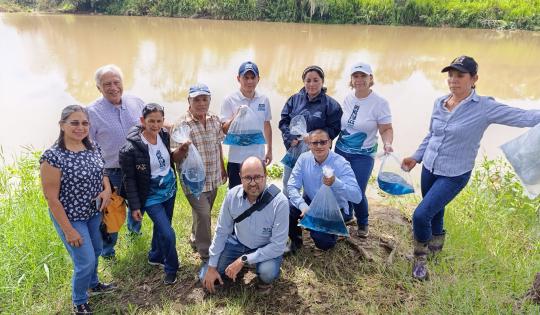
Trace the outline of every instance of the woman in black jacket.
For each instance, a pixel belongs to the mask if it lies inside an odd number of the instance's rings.
[[[136,126],[129,130],[126,142],[120,150],[120,164],[123,174],[122,194],[128,201],[134,219],[140,221],[145,211],[154,223],[151,249],[148,255],[148,263],[152,265],[163,266],[165,272],[164,283],[169,285],[176,282],[176,274],[179,264],[176,248],[176,236],[171,224],[177,187],[173,160],[170,148],[170,137],[167,131],[163,128],[164,120],[164,108],[158,104],[150,103],[145,106],[142,113],[141,126]],[[174,154],[180,154],[180,150],[176,150]]]

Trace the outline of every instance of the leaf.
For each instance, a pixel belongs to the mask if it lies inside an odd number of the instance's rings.
[[[25,277],[25,273],[23,273],[21,277],[18,279],[17,283],[18,287],[22,281]]]
[[[47,282],[50,282],[50,274],[48,265],[45,263],[43,264],[45,272],[47,278]]]

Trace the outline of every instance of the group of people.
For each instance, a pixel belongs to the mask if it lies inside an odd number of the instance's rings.
[[[102,97],[87,107],[72,104],[63,109],[59,123],[60,133],[54,145],[45,151],[40,159],[42,183],[53,223],[73,261],[72,299],[75,314],[92,313],[88,303],[89,295],[113,291],[115,285],[99,282],[97,274],[98,258],[114,259],[118,232],[127,214],[128,229],[135,235],[139,234],[145,212],[154,223],[148,264],[164,267],[164,284],[175,284],[179,262],[172,220],[178,181],[192,209],[192,226],[189,242],[201,258],[202,267],[198,277],[209,292],[215,292],[217,284],[235,278],[245,266],[254,265],[258,276],[258,288],[264,292],[270,290],[272,282],[279,277],[281,263],[286,252],[295,253],[303,247],[302,231],[297,222],[310,211],[310,204],[322,185],[328,186],[334,194],[344,221],[357,222],[357,237],[366,238],[369,234],[369,207],[365,193],[368,180],[372,172],[380,134],[385,155],[392,152],[393,132],[389,103],[373,90],[374,76],[371,66],[365,63],[357,63],[350,68],[350,92],[341,105],[326,93],[324,70],[317,66],[309,66],[302,73],[303,88],[288,99],[282,110],[279,124],[285,149],[305,147],[304,151],[293,164],[284,168],[282,193],[275,185],[268,185],[266,167],[273,161],[270,99],[256,90],[260,78],[258,66],[249,60],[240,65],[237,77],[240,88],[222,102],[220,117],[209,112],[211,93],[207,85],[198,83],[189,88],[187,112],[171,124],[165,122],[164,107],[123,93],[122,72],[114,65],[103,66],[96,71],[95,82]],[[441,71],[447,73],[450,93],[435,101],[428,133],[415,153],[402,161],[402,169],[409,171],[422,162],[421,185],[423,199],[413,213],[413,277],[420,280],[428,279],[427,257],[442,250],[446,231],[443,223],[445,206],[467,185],[484,130],[492,123],[529,128],[540,122],[540,110],[524,110],[507,106],[487,97],[476,95],[475,85],[478,79],[478,65],[472,57],[460,56]],[[226,166],[221,143],[240,112],[247,108],[255,114],[250,126],[264,135],[265,144],[230,145]],[[194,195],[181,175],[183,163],[189,156],[190,146],[194,146],[201,156],[206,174],[201,195]],[[335,246],[338,236],[310,229],[309,234],[318,249],[327,250]],[[211,216],[218,188],[228,180],[229,188],[222,204],[213,238]],[[189,140],[178,142],[171,138],[170,131],[183,126],[189,126]],[[301,115],[306,123],[306,134],[291,133],[291,121]],[[322,171],[329,166],[334,174],[327,177]]]

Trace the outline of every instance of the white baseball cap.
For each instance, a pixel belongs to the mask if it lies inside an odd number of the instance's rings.
[[[350,70],[350,75],[354,74],[356,72],[361,72],[370,75],[374,74],[370,65],[366,63],[364,63],[360,62],[353,65]]]

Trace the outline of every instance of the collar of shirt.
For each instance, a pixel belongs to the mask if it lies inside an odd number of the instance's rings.
[[[250,101],[255,99],[259,97],[260,95],[258,91],[256,89],[254,95],[252,98],[249,98],[243,95],[243,94],[240,89],[239,91],[238,89],[237,93],[237,97],[241,100],[245,100]]]
[[[244,190],[243,187],[240,189],[239,189],[236,195],[237,198],[242,198],[247,201],[247,194]],[[267,190],[268,186],[269,185],[265,185],[265,188],[264,188],[262,193],[257,197],[256,202],[259,202],[263,195],[266,190]]]
[[[471,93],[464,99],[458,104],[458,106],[451,112],[455,112],[457,108],[472,101],[478,103],[480,100],[480,96],[477,95],[475,89],[472,89]],[[441,100],[438,105],[442,110],[448,111],[444,105],[447,100],[453,95],[451,94],[447,94],[447,95],[441,98]]]
[[[102,98],[101,103],[105,105],[106,106],[111,106],[113,108],[119,108],[125,111],[126,107],[124,100],[124,96],[121,97],[121,102],[120,106],[112,104],[111,102],[104,97]]]
[[[189,122],[193,121],[197,122],[201,121],[195,117],[188,108],[186,115],[186,121]],[[205,116],[205,120],[208,121],[208,120],[211,116],[209,112],[207,112]]]

